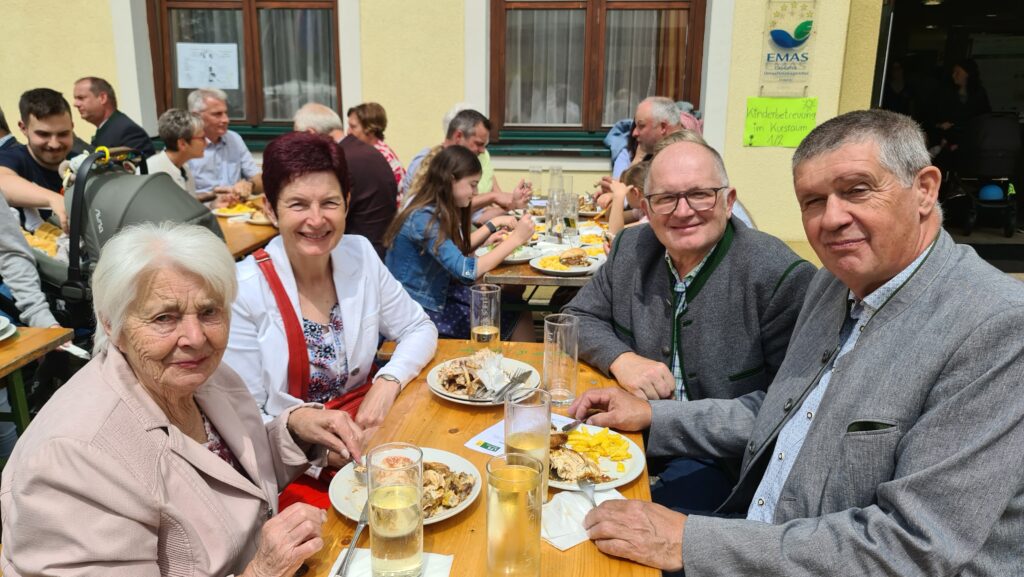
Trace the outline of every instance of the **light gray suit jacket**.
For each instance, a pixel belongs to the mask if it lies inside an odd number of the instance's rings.
[[[956,245],[943,231],[921,267],[866,325],[854,349],[840,359],[801,451],[784,486],[772,524],[743,520],[690,516],[684,533],[683,557],[688,577],[752,575],[797,577],[814,575],[985,576],[1024,575],[1024,285],[983,262],[969,247]],[[845,316],[848,289],[823,269],[811,284],[784,362],[767,394],[758,392],[731,401],[708,400],[691,403],[655,402],[649,449],[650,453],[743,458],[741,478],[728,504],[746,504],[758,485],[781,427],[797,410],[838,348],[838,335]]]

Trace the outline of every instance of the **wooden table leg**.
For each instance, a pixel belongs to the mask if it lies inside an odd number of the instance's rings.
[[[30,420],[27,402],[27,397],[20,369],[16,370],[6,377],[9,401],[12,409],[11,414],[19,437],[23,434],[28,425]]]

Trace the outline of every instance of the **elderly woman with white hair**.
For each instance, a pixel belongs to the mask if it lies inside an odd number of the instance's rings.
[[[92,278],[97,323],[95,357],[49,400],[17,445],[2,475],[3,547],[0,568],[5,576],[70,575],[138,576],[195,575],[292,576],[305,559],[322,547],[323,511],[301,503],[277,512],[277,491],[325,453],[322,446],[359,454],[361,439],[337,414],[316,404],[296,404],[265,425],[243,381],[220,361],[227,343],[231,307],[237,288],[232,258],[222,242],[206,229],[190,225],[146,224],[124,230],[107,243]]]

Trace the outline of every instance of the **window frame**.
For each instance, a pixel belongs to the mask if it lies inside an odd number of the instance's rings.
[[[490,33],[491,41],[490,58],[489,99],[492,142],[498,142],[501,133],[554,132],[604,132],[609,128],[600,122],[604,104],[604,92],[607,13],[614,10],[687,10],[687,34],[685,52],[684,83],[680,99],[693,103],[695,108],[700,108],[701,81],[707,0],[490,0]],[[584,54],[584,75],[582,97],[582,126],[519,125],[505,129],[505,74],[507,11],[514,9],[559,10],[585,9]]]
[[[173,70],[171,65],[171,36],[169,11],[175,9],[242,10],[242,36],[246,60],[241,79],[246,94],[245,103],[246,117],[230,119],[233,124],[255,127],[291,127],[291,120],[262,120],[264,113],[262,58],[259,34],[259,9],[311,9],[326,10],[330,11],[331,42],[334,53],[334,65],[336,101],[340,104],[342,99],[338,2],[334,0],[147,0],[147,16],[150,34],[151,53],[154,75],[155,93],[158,115],[172,107],[174,86]]]

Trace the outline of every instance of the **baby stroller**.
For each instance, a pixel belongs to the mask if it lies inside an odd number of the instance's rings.
[[[69,258],[67,264],[40,252],[35,255],[43,289],[55,317],[63,326],[78,329],[88,329],[94,326],[89,278],[104,244],[122,228],[137,223],[170,221],[202,225],[223,239],[223,234],[214,215],[191,195],[182,189],[165,173],[147,174],[145,161],[137,151],[116,148],[113,152],[102,149],[86,157],[79,167],[72,192],[65,197],[69,223]],[[141,163],[141,175],[134,174],[133,160]]]
[[[980,210],[1001,210],[1003,234],[1008,238],[1014,235],[1016,228],[1017,201],[1012,180],[1022,146],[1017,113],[987,113],[974,118],[968,126],[958,150],[954,170],[949,177],[957,196],[965,195],[969,200],[964,226],[964,235],[970,235],[976,225]]]

